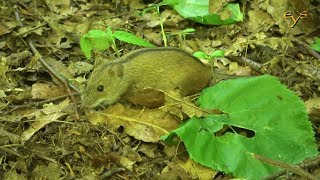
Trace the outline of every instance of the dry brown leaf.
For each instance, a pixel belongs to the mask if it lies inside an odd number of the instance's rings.
[[[241,67],[243,66],[239,66],[235,69],[231,70],[231,69],[227,71],[228,76],[229,75],[240,76],[251,76],[252,74],[252,70],[249,66]]]
[[[216,14],[223,9],[223,7],[231,0],[222,0],[218,1],[214,0],[209,0],[209,10],[210,14]]]
[[[178,127],[179,122],[169,114],[166,113],[157,109],[130,109],[120,104],[116,104],[100,112],[96,111],[87,112],[86,115],[91,123],[95,124],[98,123],[106,123],[108,127],[112,130],[114,130],[122,126],[125,128],[126,133],[134,137],[139,140],[147,142],[158,142],[161,136],[166,134],[170,131]]]
[[[4,25],[5,24],[0,24],[0,36],[8,33],[11,32],[11,29]]]
[[[292,0],[281,0],[283,1],[275,0],[267,0],[257,4],[258,7],[253,8],[258,9],[266,10],[274,20],[276,25],[278,25],[280,29],[279,29],[281,33],[295,35],[303,33],[308,34],[314,30],[319,24],[319,17],[316,12],[312,7],[310,1]],[[294,18],[297,20],[301,12],[306,11],[309,17],[305,18],[301,18],[297,21],[296,25],[292,28],[291,27],[294,23],[292,18],[284,18],[284,13],[290,11]],[[256,3],[251,3],[254,4]]]
[[[143,144],[139,145],[138,150],[136,151],[144,153],[147,156],[151,158],[155,158],[155,156],[156,144],[146,143],[141,143]]]
[[[31,94],[33,99],[48,99],[59,96],[66,94],[65,89],[59,87],[53,84],[37,83],[36,83],[32,85],[32,87]]]
[[[231,62],[229,65],[229,69],[230,71],[235,70],[236,70],[240,67],[239,66],[237,62]]]
[[[29,34],[31,33],[35,33],[39,35],[40,35],[44,34],[42,33],[48,28],[44,27],[44,24],[40,22],[35,22],[37,23],[32,26],[26,26],[19,28],[18,33],[16,33],[20,36],[25,37]],[[34,28],[34,26],[36,26],[39,28]]]
[[[319,70],[320,64],[318,60],[310,60],[307,62],[300,62],[296,64],[298,66],[295,69],[296,73],[297,71],[298,73],[311,78],[312,79],[316,81],[319,81],[320,79],[320,72]]]
[[[176,91],[172,91],[168,92],[165,92],[165,105],[160,108],[162,110],[166,112],[168,112],[175,115],[181,119],[181,120],[184,119],[183,113],[184,114],[185,114],[189,117],[197,116],[198,117],[205,116],[203,115],[207,113],[205,111],[198,107],[187,98],[189,97],[181,97],[180,93]]]
[[[14,144],[16,143],[20,143],[20,136],[16,134],[15,134],[12,132],[10,132],[6,130],[2,127],[0,127],[0,135],[1,139],[0,140],[0,144],[6,144],[10,142]]]
[[[159,26],[160,24],[160,18],[158,14],[154,13],[147,13],[143,16],[137,17],[140,18],[142,20],[146,21],[146,26],[151,28],[154,27]],[[144,29],[147,30],[151,31],[151,29]]]
[[[129,159],[129,158],[122,156],[121,155],[119,163],[122,164],[120,165],[131,171],[133,171],[133,166],[136,162]]]
[[[145,7],[148,6],[139,0],[130,0],[129,3],[130,10],[135,10],[147,8]]]
[[[211,54],[216,50],[215,47],[212,46],[212,42],[213,43],[211,39],[207,38],[205,39],[195,38],[196,43],[198,44],[199,50],[206,53],[207,54]]]
[[[78,75],[89,73],[93,70],[93,65],[87,62],[83,61],[77,61],[79,62],[74,62],[76,63],[71,62],[68,67],[68,68],[70,72],[73,76]]]
[[[23,51],[21,52],[13,53],[6,57],[7,59],[7,65],[11,67],[17,67],[21,66],[22,63],[28,60],[32,55],[33,54],[29,51]]]
[[[161,45],[162,43],[161,33],[152,31],[150,29],[146,29],[142,31],[143,36],[149,41],[156,44]]]
[[[18,180],[16,179],[22,180],[26,180],[28,179],[26,175],[18,173],[19,172],[13,171],[8,171],[3,173],[4,177],[4,179],[14,179]]]
[[[35,168],[32,172],[33,177],[36,179],[59,179],[60,175],[61,177],[62,170],[59,165],[58,163],[50,163],[48,166],[44,165],[39,165],[35,167]]]
[[[21,134],[21,141],[24,142],[28,140],[39,130],[46,125],[54,121],[55,121],[62,116],[63,116],[67,113],[60,112],[67,107],[69,103],[69,99],[68,98],[59,104],[55,105],[52,103],[43,106],[47,106],[45,108],[41,110],[42,113],[37,114],[37,115],[34,122],[32,123],[30,127]]]
[[[191,179],[188,173],[183,170],[179,165],[178,163],[174,161],[175,162],[169,162],[165,168],[163,168],[161,174],[160,172],[159,178],[160,180],[175,179]]]
[[[256,9],[248,12],[249,19],[248,25],[246,28],[251,32],[263,32],[268,30],[273,23],[274,25],[274,21],[271,17],[267,12],[263,11],[260,9]]]
[[[22,118],[25,118],[29,120],[34,117],[38,116],[41,113],[39,109],[25,108],[27,109],[19,109],[13,112],[11,113],[13,114],[5,114],[0,116],[0,121],[7,122],[17,122],[21,121]]]
[[[320,99],[318,96],[317,98],[313,98],[308,100],[305,102],[306,108],[308,114],[313,113],[314,111],[318,112],[319,115],[320,109]]]
[[[74,79],[74,77],[73,77],[71,72],[69,70],[62,62],[52,58],[46,58],[46,62],[53,68],[55,72],[60,73],[57,75],[59,75],[68,79]],[[56,77],[52,75],[53,80],[57,85],[61,84],[61,81],[60,81],[55,78]]]
[[[163,152],[168,158],[174,158],[177,154],[177,147],[172,145],[168,145],[170,146],[165,146],[165,150],[164,148]],[[179,146],[179,145],[180,144],[176,145]]]
[[[217,173],[217,172],[207,167],[201,165],[197,163],[191,159],[189,158],[187,162],[179,161],[177,162],[179,166],[183,169],[189,174],[191,175],[192,179],[210,180],[214,178]]]
[[[170,27],[175,27],[179,29],[180,30],[181,30],[181,26],[180,28],[179,23],[180,23],[186,19],[182,17],[177,13],[177,12],[173,10],[167,10],[169,9],[165,10],[161,13],[161,18],[165,27],[167,28]]]
[[[70,5],[71,1],[69,0],[59,0],[53,1],[49,0],[45,0],[46,3],[48,8],[52,11],[58,14],[64,15],[73,14],[76,8],[75,8],[71,6]]]
[[[0,62],[0,83],[1,89],[3,89],[11,86],[10,83],[9,79],[8,79],[6,74],[9,69],[8,65],[7,64],[7,59],[5,57],[1,57]]]

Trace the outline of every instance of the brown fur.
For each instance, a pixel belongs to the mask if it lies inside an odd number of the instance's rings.
[[[158,91],[164,91],[164,92],[175,89],[178,89],[182,91],[184,95],[189,95],[198,92],[208,85],[211,79],[210,68],[206,66],[198,60],[193,57],[187,52],[177,48],[146,48],[133,51],[115,60],[115,61],[100,65],[93,71],[91,76],[88,81],[87,87],[82,97],[82,102],[84,106],[91,107],[95,107],[101,103],[107,105],[115,103],[122,97],[124,97],[135,104],[139,104],[149,107],[157,107],[163,104],[163,94]],[[102,90],[101,85],[103,85],[103,91],[99,91],[98,89]]]

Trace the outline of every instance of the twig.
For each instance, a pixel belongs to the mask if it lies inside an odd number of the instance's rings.
[[[308,159],[304,161],[300,164],[298,166],[304,169],[310,167],[315,167],[319,165],[320,163],[320,156],[316,156],[316,157],[309,159]],[[282,170],[276,173],[271,175],[264,178],[264,180],[271,180],[283,175],[287,173],[287,170],[285,169],[283,170]]]
[[[73,103],[74,103],[75,115],[77,120],[80,120],[80,116],[78,112],[76,99],[75,98],[68,85],[67,83],[66,85],[67,81],[64,81],[66,89],[67,89],[67,91],[71,98]]]
[[[65,82],[66,85],[67,83],[69,87],[70,87],[77,92],[80,92],[77,88],[67,81],[66,80],[66,79],[57,74],[54,70],[43,58],[37,50],[34,45],[33,41],[31,39],[27,39],[28,44],[32,51],[35,55],[39,54],[39,60],[44,67],[48,70],[48,72],[58,79],[62,82]],[[21,19],[19,15],[18,10],[15,10],[14,14],[15,14],[16,19],[19,23],[20,27],[23,27],[23,25],[21,21]]]
[[[120,172],[127,170],[126,169],[119,167],[121,168],[116,168],[110,169],[110,170],[105,172],[105,173],[100,176],[101,179],[108,179],[113,175]]]
[[[64,95],[56,97],[42,101],[38,102],[35,102],[31,103],[18,106],[15,107],[6,112],[3,113],[6,114],[7,114],[19,109],[21,109],[35,106],[36,107],[37,107],[46,103],[52,102],[55,101],[66,98],[67,97],[71,95],[69,94],[65,95]],[[73,95],[72,96],[76,95],[80,95],[80,93],[76,92],[71,94]]]
[[[241,56],[240,58],[236,56],[227,56],[227,58],[231,59],[231,60],[236,62],[240,64],[241,65],[245,66],[247,65],[252,69],[259,73],[259,74],[263,74],[265,73],[261,72],[263,67],[263,64],[257,62],[248,58]]]
[[[294,173],[301,176],[303,178],[311,180],[316,180],[316,178],[311,174],[305,171],[301,168],[299,166],[290,164],[283,162],[282,162],[267,158],[257,154],[252,155],[257,159],[262,161],[263,162],[269,164],[285,169]]]
[[[11,149],[9,149],[9,147],[13,147],[14,148],[24,146],[21,144],[9,144],[5,145],[1,145],[0,148],[0,152],[6,151],[4,152],[10,153],[18,157],[22,158],[22,156],[15,151]]]
[[[203,109],[191,103],[185,101],[181,99],[176,98],[168,93],[167,93],[163,91],[162,92],[170,98],[182,104],[186,104],[185,105],[190,107],[198,111],[200,111],[204,113],[211,114],[217,114],[219,115],[224,114],[229,114],[227,113],[226,113],[218,109]]]
[[[315,51],[316,50],[311,49],[309,45],[304,42],[302,42],[303,47],[308,51],[309,51],[309,53],[315,57],[315,58],[320,59],[320,54]]]

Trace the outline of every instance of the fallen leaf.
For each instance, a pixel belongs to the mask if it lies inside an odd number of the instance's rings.
[[[28,129],[24,131],[21,135],[21,141],[24,142],[28,140],[39,130],[46,125],[56,120],[62,116],[64,116],[66,113],[61,112],[63,109],[67,107],[69,103],[69,99],[68,98],[64,100],[64,101],[57,105],[55,105],[52,103],[46,105],[46,107],[42,110],[40,111],[43,113],[38,114],[35,119],[35,120]]]
[[[179,122],[175,118],[168,114],[158,109],[131,109],[124,106],[120,104],[116,104],[109,107],[103,111],[91,111],[86,113],[87,117],[92,124],[102,123],[106,123],[111,130],[115,130],[122,126],[125,128],[126,133],[134,137],[139,140],[147,142],[158,142],[161,136],[166,134],[170,131],[178,127]]]
[[[308,100],[305,102],[307,113],[309,114],[316,110],[317,110],[317,111],[319,115],[320,107],[320,99],[318,96],[317,98],[313,98]]]
[[[40,83],[36,83],[32,85],[32,87],[31,94],[33,99],[48,99],[59,96],[66,94],[65,89],[62,88],[53,84]]]
[[[178,160],[178,165],[183,169],[189,174],[191,175],[192,179],[210,180],[214,178],[217,173],[216,171],[212,170],[212,169],[201,165],[197,163],[191,159],[189,158],[187,162],[179,161]]]
[[[180,120],[184,119],[184,116],[182,115],[186,114],[189,118],[190,117],[196,116],[199,117],[203,116],[206,112],[206,111],[200,108],[193,103],[191,101],[188,97],[181,97],[180,93],[176,91],[172,91],[168,92],[165,92],[165,105],[159,108],[165,112],[168,112],[175,115],[180,118]]]

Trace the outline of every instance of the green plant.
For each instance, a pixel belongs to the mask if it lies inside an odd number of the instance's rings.
[[[301,99],[279,82],[276,78],[269,75],[262,76],[236,79],[224,81],[203,90],[197,102],[202,109],[214,109],[219,110],[224,113],[218,114],[210,114],[202,118],[194,117],[184,122],[181,126],[162,138],[166,142],[170,144],[178,142],[175,139],[176,135],[183,141],[190,156],[193,160],[207,167],[227,173],[231,173],[238,177],[249,179],[260,179],[279,170],[279,168],[263,162],[254,157],[260,156],[279,161],[295,164],[307,158],[318,154],[311,123],[308,119],[304,104]],[[239,129],[245,130],[253,133],[253,137],[248,137],[239,133]],[[226,126],[230,131],[225,131]]]
[[[220,25],[229,24],[241,21],[243,20],[243,13],[241,13],[240,9],[239,4],[233,3],[221,4],[221,6],[217,8],[221,10],[216,13],[210,13],[209,8],[210,10],[209,0],[199,0],[195,1],[185,0],[163,0],[164,4],[172,6],[180,15],[191,20],[195,21],[199,23],[206,24]]]
[[[91,30],[86,34],[81,37],[80,42],[80,46],[87,59],[90,59],[92,50],[103,51],[111,47],[116,51],[114,52],[118,52],[116,47],[115,40],[117,39],[121,41],[141,46],[146,47],[155,47],[154,45],[149,42],[148,42],[143,39],[136,36],[135,35],[125,31],[116,30],[113,33],[110,27],[108,27],[106,31],[98,30]]]
[[[159,17],[160,22],[161,32],[165,48],[166,46],[167,48],[167,40],[164,29],[163,24],[163,20],[160,15],[160,7],[164,5],[166,5],[166,3],[162,2],[161,2],[157,4],[153,4],[151,5],[147,8],[143,10],[140,14],[143,15],[147,12],[152,10],[156,10],[157,13]]]
[[[229,24],[241,21],[243,21],[243,14],[240,10],[239,4],[231,3],[221,4],[219,8],[222,9],[217,13],[210,13],[209,10],[210,9],[209,0],[190,1],[186,0],[164,0],[157,4],[153,4],[146,8],[140,13],[143,15],[147,12],[151,10],[155,10],[159,16],[160,20],[160,25],[165,48],[167,45],[167,39],[164,31],[163,24],[163,20],[160,15],[160,7],[166,5],[173,7],[180,15],[191,20],[204,24],[208,24],[219,25]],[[183,30],[181,34],[184,39],[185,35],[191,32],[194,32],[193,28]]]
[[[216,50],[210,55],[208,55],[204,52],[200,51],[193,53],[193,56],[198,58],[201,59],[205,59],[209,61],[210,61],[215,58],[218,57],[224,57],[224,51],[220,50]]]
[[[185,39],[188,34],[192,34],[196,31],[195,30],[194,28],[189,28],[182,30],[177,33],[171,35],[176,35],[180,37],[184,40],[185,40]]]
[[[314,50],[318,52],[320,52],[320,38],[316,38],[314,43],[309,46]]]

